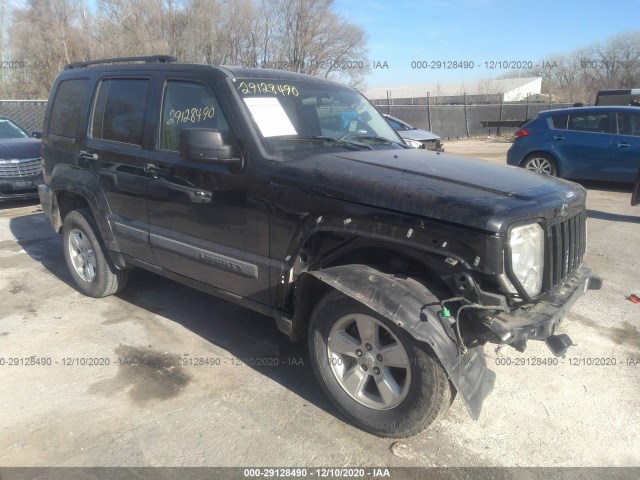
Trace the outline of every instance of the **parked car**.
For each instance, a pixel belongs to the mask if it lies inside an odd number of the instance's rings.
[[[635,88],[633,89],[619,89],[601,90],[597,92],[595,104],[597,106],[610,106],[614,105],[623,106],[640,106],[640,88]]]
[[[0,117],[0,200],[38,198],[38,186],[42,181],[42,172],[40,155],[41,141],[31,136],[21,127],[6,117]]]
[[[384,116],[391,125],[400,135],[407,145],[413,148],[424,149],[443,152],[444,150],[441,139],[439,136],[429,131],[416,128],[405,122],[395,117],[385,114]]]
[[[600,288],[601,281],[582,262],[586,244],[585,189],[572,183],[469,159],[424,154],[408,147],[372,104],[353,89],[324,79],[285,71],[182,64],[163,56],[86,62],[68,65],[55,79],[45,114],[43,137],[44,184],[38,187],[43,211],[63,238],[63,253],[76,288],[87,296],[104,297],[124,289],[130,267],[140,267],[271,316],[292,341],[307,338],[312,367],[323,390],[347,419],[372,434],[395,437],[416,434],[442,415],[458,392],[473,419],[478,419],[483,401],[493,388],[495,374],[486,366],[484,343],[507,344],[523,352],[529,340],[544,340],[554,355],[564,355],[572,342],[557,330],[560,320],[586,290]]]
[[[519,166],[539,173],[573,179],[598,180],[633,183],[640,164],[640,109],[633,107],[617,107],[584,107],[545,111],[516,131],[514,141],[507,154],[507,164],[515,166]]]

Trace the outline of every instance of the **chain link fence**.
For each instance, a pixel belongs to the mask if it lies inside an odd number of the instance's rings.
[[[42,131],[47,100],[0,100],[0,116],[8,118],[18,124],[30,133],[34,131]]]
[[[511,136],[520,125],[530,119],[535,118],[540,111],[552,109],[572,107],[570,103],[514,103],[445,105],[433,104],[399,104],[398,99],[388,102],[384,99],[372,101],[382,113],[389,114],[402,120],[418,128],[429,130],[446,139],[453,139],[480,136],[502,135]],[[46,107],[47,100],[0,100],[0,116],[7,117],[20,125],[29,132],[41,131]]]
[[[467,95],[458,95],[459,104],[444,104],[436,97],[431,97],[404,99],[371,99],[372,103],[383,113],[396,117],[418,128],[431,131],[446,139],[454,139],[481,136],[510,136],[525,122],[536,117],[539,112],[546,110],[573,107],[571,103],[528,103],[524,102],[512,103],[500,103],[497,98],[496,103],[486,104],[477,104],[469,101]]]

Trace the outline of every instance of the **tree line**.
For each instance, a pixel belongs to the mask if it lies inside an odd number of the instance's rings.
[[[235,65],[280,68],[340,80],[355,86],[362,84],[367,68],[343,68],[347,65],[361,66],[367,55],[365,31],[335,11],[334,0],[98,0],[90,4],[87,0],[26,0],[22,6],[15,7],[7,0],[0,0],[0,57],[3,67],[0,71],[0,98],[17,98],[24,99],[47,98],[54,76],[68,63],[103,58],[166,54],[174,56],[183,62],[218,65]]]
[[[55,75],[67,64],[76,61],[127,56],[170,54],[185,62],[218,65],[239,65],[277,68],[322,76],[362,87],[367,74],[367,36],[364,29],[335,12],[334,0],[94,0],[25,0],[17,6],[12,0],[0,0],[0,98],[35,99],[46,98]],[[640,88],[640,32],[627,32],[569,53],[552,55],[535,62],[532,68],[511,71],[502,77],[542,77],[542,92],[555,102],[594,102],[597,90],[607,88]]]
[[[601,89],[615,89],[640,88],[640,32],[627,32],[612,37],[605,41],[581,48],[569,53],[548,56],[535,63],[533,68],[515,71],[505,75],[505,77],[542,77],[542,93],[550,96],[553,101],[566,102],[594,102],[597,91]]]

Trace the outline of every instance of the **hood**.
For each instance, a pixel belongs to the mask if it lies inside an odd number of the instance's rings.
[[[404,139],[409,139],[418,141],[431,140],[439,140],[440,138],[439,136],[431,132],[425,130],[419,129],[414,129],[410,130],[404,130],[398,131],[399,135]]]
[[[23,159],[29,159],[40,158],[41,141],[39,139],[29,138],[17,138],[15,139],[0,139],[0,160]]]
[[[272,183],[341,200],[478,229],[494,233],[503,233],[512,222],[544,218],[548,220],[573,213],[584,208],[586,193],[582,187],[567,181],[545,176],[520,168],[492,164],[483,161],[412,149],[403,149],[320,154],[275,164]]]

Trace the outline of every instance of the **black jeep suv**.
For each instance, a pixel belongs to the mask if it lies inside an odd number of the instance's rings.
[[[315,376],[340,412],[356,425],[380,436],[405,436],[419,432],[446,410],[457,391],[475,419],[496,378],[486,365],[482,346],[488,342],[511,345],[522,352],[528,340],[545,340],[555,355],[562,355],[572,342],[555,328],[573,303],[588,289],[599,288],[601,282],[582,262],[586,241],[585,189],[568,182],[522,170],[408,148],[382,115],[362,95],[345,86],[315,77],[274,70],[180,64],[170,57],[159,56],[69,64],[55,79],[46,113],[43,136],[44,185],[38,187],[42,205],[55,230],[63,234],[66,262],[80,292],[99,298],[122,290],[131,267],[141,267],[271,316],[293,341],[307,336]]]

